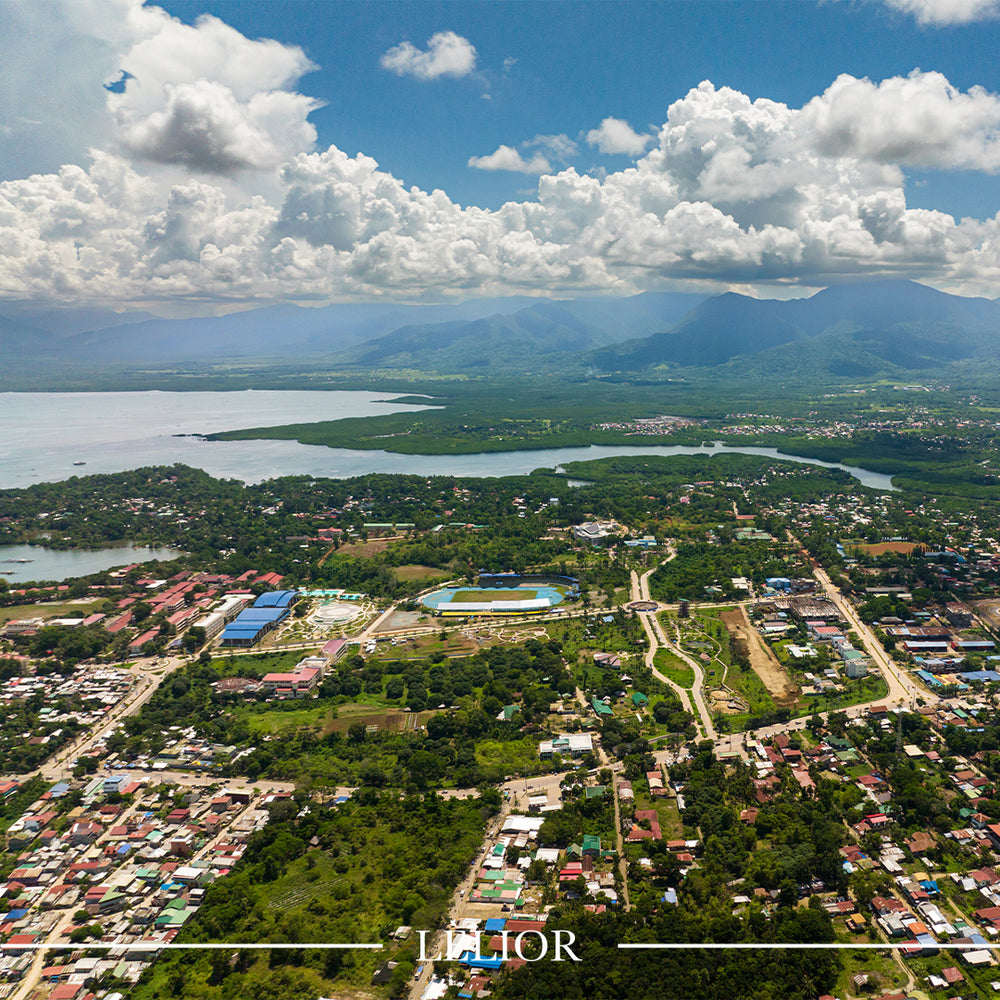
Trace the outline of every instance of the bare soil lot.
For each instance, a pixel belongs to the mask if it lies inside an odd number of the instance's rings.
[[[889,552],[909,554],[917,547],[919,543],[911,542],[900,542],[885,542],[873,544],[852,544],[845,547],[854,548],[867,553],[877,555]]]
[[[779,705],[790,706],[798,700],[800,691],[770,649],[765,645],[757,632],[750,623],[743,608],[722,612],[721,618],[735,640],[743,643],[753,669],[761,679],[770,694]]]
[[[362,542],[355,542],[341,545],[336,551],[337,553],[349,555],[353,557],[368,557],[385,551],[388,547],[390,541],[395,540],[387,537],[374,539]]]

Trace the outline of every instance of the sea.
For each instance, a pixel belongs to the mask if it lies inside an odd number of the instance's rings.
[[[94,473],[113,473],[147,466],[179,463],[204,470],[213,476],[255,483],[282,476],[307,475],[318,478],[347,478],[372,473],[492,477],[525,474],[539,468],[553,469],[569,463],[618,456],[652,456],[739,453],[841,469],[872,489],[893,490],[890,476],[864,469],[781,453],[773,448],[727,446],[717,442],[699,447],[655,445],[593,446],[454,455],[405,455],[382,451],[304,445],[292,440],[206,441],[201,435],[231,430],[338,419],[426,409],[420,404],[394,402],[399,394],[359,391],[277,390],[182,392],[0,393],[0,489],[17,488]]]

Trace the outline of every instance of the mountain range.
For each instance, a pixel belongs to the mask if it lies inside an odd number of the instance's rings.
[[[0,311],[0,347],[25,363],[59,362],[114,367],[296,361],[351,373],[428,372],[475,375],[520,373],[660,377],[665,375],[847,378],[1000,369],[1000,302],[944,293],[910,280],[864,282],[832,286],[806,298],[787,300],[757,299],[731,292],[713,297],[652,291],[625,298],[587,297],[560,301],[530,297],[480,299],[454,305],[340,304],[317,308],[283,304],[217,317],[165,319],[139,314],[12,307]]]

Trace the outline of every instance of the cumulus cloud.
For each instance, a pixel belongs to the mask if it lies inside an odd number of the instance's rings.
[[[913,15],[920,24],[937,26],[969,23],[1000,16],[1000,0],[884,0],[889,7]]]
[[[953,87],[942,73],[914,71],[908,77],[894,77],[878,83],[841,74],[826,92],[808,103],[801,113],[802,122],[815,137],[819,150],[827,156],[849,156],[921,167],[978,169],[993,173],[1000,171],[1000,97],[977,86],[964,93]]]
[[[490,171],[509,171],[530,174],[542,174],[551,171],[551,165],[544,155],[538,152],[534,153],[528,160],[524,159],[519,151],[512,147],[501,144],[496,151],[488,155],[482,156],[473,156],[469,158],[467,165],[473,168]]]
[[[306,118],[320,103],[293,91],[298,79],[315,67],[299,47],[267,39],[251,40],[217,18],[205,14],[189,26],[141,0],[54,0],[47,4],[16,3],[0,4],[0,57],[5,69],[5,86],[0,89],[0,117],[11,130],[0,138],[0,151],[8,171],[26,174],[84,160],[88,147],[112,148],[119,142],[123,150],[153,162],[183,165],[203,172],[230,175],[242,169],[272,169],[288,157],[313,148],[316,132]],[[67,113],[65,94],[73,93],[72,113]]]
[[[419,80],[428,81],[444,76],[463,77],[472,73],[475,68],[477,55],[475,47],[465,38],[452,31],[437,32],[429,39],[427,50],[421,50],[408,41],[403,42],[384,53],[379,61],[382,67],[401,76],[412,76]]]
[[[588,144],[596,147],[604,154],[622,154],[635,157],[641,155],[651,143],[656,140],[654,136],[637,134],[625,120],[611,117],[606,117],[598,128],[590,130],[586,137]]]
[[[261,88],[235,71],[219,79],[163,72],[158,97],[141,83],[121,119],[121,143],[92,151],[88,162],[0,184],[0,288],[7,297],[110,302],[377,298],[500,294],[520,291],[633,290],[670,283],[820,284],[857,275],[912,275],[963,291],[993,294],[1000,275],[1000,218],[957,221],[946,213],[907,208],[903,168],[910,164],[997,170],[998,98],[979,89],[959,93],[941,75],[920,73],[875,83],[843,76],[801,109],[704,82],[671,104],[651,148],[626,168],[593,176],[550,165],[573,154],[574,143],[562,135],[544,136],[470,160],[470,167],[538,174],[537,193],[494,210],[457,204],[444,192],[409,187],[362,153],[351,157],[335,146],[313,152],[300,96],[283,88],[297,71],[294,53],[279,51]],[[274,192],[250,196],[226,174],[267,168],[274,176]],[[138,157],[174,164],[174,184]]]
[[[141,158],[167,164],[180,164],[202,173],[232,175],[247,169],[266,169],[278,166],[286,156],[315,142],[315,131],[305,118],[319,104],[306,96],[277,91],[254,95],[242,105],[229,88],[217,82],[202,79],[193,83],[165,87],[165,107],[144,117],[133,117],[123,109],[118,110],[122,143],[127,150]],[[288,122],[297,123],[289,130]]]

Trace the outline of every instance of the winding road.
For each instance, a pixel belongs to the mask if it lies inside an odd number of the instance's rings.
[[[655,612],[637,612],[649,641],[649,649],[645,658],[645,664],[654,676],[677,694],[683,708],[694,715],[700,738],[717,739],[717,734],[703,693],[704,675],[701,665],[666,637]],[[690,690],[682,687],[660,672],[655,665],[655,654],[661,646],[668,650],[692,668],[695,682]],[[631,573],[632,601],[650,601],[648,585],[648,580],[655,568],[647,571],[640,577],[634,569]],[[666,561],[670,561],[677,554],[672,550]]]

